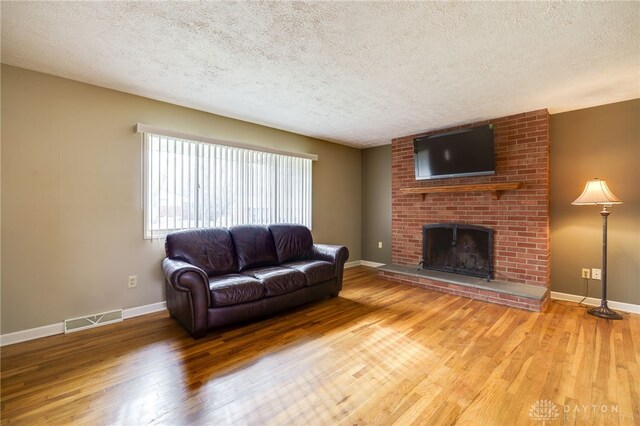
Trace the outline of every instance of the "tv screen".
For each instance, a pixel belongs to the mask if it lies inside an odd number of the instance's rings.
[[[415,176],[416,180],[444,178],[463,176],[474,176],[495,174],[495,162],[492,124],[479,127],[418,138],[414,139],[414,154]]]

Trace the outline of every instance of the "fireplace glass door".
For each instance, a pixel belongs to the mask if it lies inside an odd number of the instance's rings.
[[[489,280],[493,278],[493,230],[479,226],[460,224],[436,224],[423,226],[423,268],[480,277]]]

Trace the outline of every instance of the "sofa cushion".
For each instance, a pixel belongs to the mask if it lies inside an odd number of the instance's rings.
[[[168,234],[165,241],[165,250],[168,258],[181,260],[201,268],[209,277],[238,272],[238,266],[235,254],[233,242],[229,230],[222,228],[205,228],[176,231]]]
[[[336,277],[336,269],[334,265],[326,261],[312,260],[304,260],[300,261],[296,261],[284,263],[280,266],[294,269],[301,272],[305,275],[307,286],[312,286]]]
[[[254,225],[239,225],[231,228],[230,231],[234,244],[239,270],[242,271],[251,268],[274,265],[278,265],[278,260],[272,236],[270,231],[266,226]]]
[[[277,224],[275,225],[270,225],[269,228],[272,234],[279,262],[282,263],[295,260],[306,259],[310,258],[310,251],[313,244],[312,235],[308,228],[302,225],[290,224]]]
[[[298,289],[305,287],[306,283],[305,275],[301,272],[294,269],[277,266],[270,266],[250,269],[242,272],[244,274],[255,278],[259,280],[264,284],[267,297],[275,296],[292,292]]]
[[[211,297],[211,306],[225,306],[238,304],[258,300],[265,297],[265,285],[260,281],[247,275],[237,274],[231,274],[223,276],[214,277],[209,280],[209,284]]]

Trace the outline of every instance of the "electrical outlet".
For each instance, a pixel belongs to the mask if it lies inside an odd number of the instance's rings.
[[[378,248],[382,248],[383,247],[383,243],[382,242],[378,242]]]
[[[593,279],[596,280],[601,280],[601,269],[593,268],[592,269],[591,274]]]
[[[581,274],[582,273],[581,277],[584,278],[589,279],[590,277],[590,270],[587,268],[582,268]]]
[[[129,276],[128,279],[128,288],[135,288],[137,285],[137,276]]]

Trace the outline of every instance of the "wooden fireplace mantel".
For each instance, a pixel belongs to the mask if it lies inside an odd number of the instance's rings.
[[[420,194],[424,202],[426,194],[433,193],[444,193],[467,192],[493,192],[496,198],[499,199],[502,191],[511,190],[517,190],[522,186],[522,182],[505,182],[501,183],[471,184],[425,187],[416,187],[400,188],[400,193],[405,194]]]

